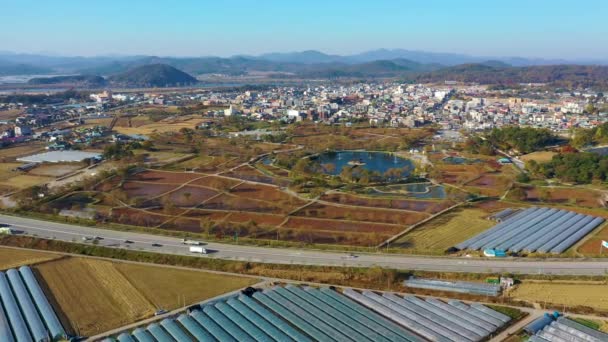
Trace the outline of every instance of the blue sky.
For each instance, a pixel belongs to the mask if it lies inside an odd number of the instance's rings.
[[[191,56],[248,54],[297,51],[312,49],[334,54],[350,54],[378,48],[398,48],[439,52],[450,52],[489,56],[522,56],[527,57],[604,59],[608,57],[608,0],[563,1],[559,0],[375,0],[369,1],[349,0],[176,0],[170,1],[132,0],[2,0],[0,6],[0,51],[40,52],[70,55],[140,54],[170,56]]]

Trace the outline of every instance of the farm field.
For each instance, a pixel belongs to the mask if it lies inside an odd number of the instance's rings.
[[[555,282],[527,282],[519,285],[511,294],[511,297],[520,300],[536,303],[544,303],[570,307],[579,306],[586,306],[601,310],[608,310],[608,296],[605,295],[608,291],[608,285],[604,284],[559,283]]]
[[[550,204],[560,204],[569,205],[592,208],[603,208],[604,199],[606,196],[606,192],[589,189],[577,188],[553,187],[526,187],[524,189],[526,197],[524,201],[533,202],[542,202]]]
[[[61,255],[57,254],[17,249],[5,248],[0,247],[0,270],[6,270],[4,269],[14,268],[25,265],[29,265],[42,262],[56,259],[61,258]]]
[[[56,164],[43,164],[36,167],[27,173],[30,175],[49,177],[60,177],[76,171],[84,167],[84,164],[77,163],[73,163],[65,164],[58,163]]]
[[[259,281],[258,279],[203,272],[168,268],[154,267],[136,264],[118,263],[114,266],[125,276],[132,285],[156,307],[171,310],[190,304],[198,302],[238,289],[253,285]]]
[[[393,247],[398,247],[409,253],[424,253],[441,254],[447,249],[465,240],[478,234],[494,225],[495,223],[486,219],[488,213],[480,209],[456,209],[430,221],[420,226],[409,232],[393,243]]]
[[[12,147],[0,148],[0,162],[13,162],[16,158],[33,154],[44,151],[44,145],[40,143],[29,143],[26,145],[21,145]]]
[[[449,201],[423,200],[404,199],[394,198],[377,198],[363,196],[359,196],[345,193],[332,193],[330,194],[325,194],[321,199],[328,202],[368,207],[381,208],[387,208],[407,210],[428,213],[430,214],[438,212],[454,204],[453,202]]]
[[[33,186],[47,183],[53,180],[55,178],[53,177],[37,176],[25,174],[20,174],[22,175],[17,175],[11,178],[0,181],[0,186],[13,187],[11,188],[23,189],[28,188]]]
[[[257,281],[253,279],[196,271],[182,270],[160,267],[72,257],[44,263],[35,267],[48,289],[51,301],[76,333],[87,336],[105,331],[149,317],[160,308],[169,310],[180,306],[187,305],[247,286]]]
[[[544,151],[540,151],[538,152],[534,152],[521,156],[520,159],[525,162],[527,162],[531,160],[533,160],[539,163],[545,163],[551,161],[552,157],[557,154],[556,152]]]
[[[584,255],[589,256],[597,256],[604,257],[608,256],[608,249],[601,247],[602,241],[608,241],[608,224],[604,224],[597,233],[590,236],[577,248],[577,252]]]

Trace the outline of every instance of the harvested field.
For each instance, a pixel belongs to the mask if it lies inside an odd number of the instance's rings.
[[[53,302],[57,303],[75,331],[84,336],[103,332],[151,316],[156,309],[114,266],[112,262],[87,259],[69,258],[43,264],[35,267],[46,284]]]
[[[495,223],[484,218],[489,215],[484,211],[477,209],[455,209],[455,210],[444,214],[414,229],[403,236],[393,243],[393,246],[402,248],[417,253],[442,253],[447,249],[465,240],[478,234],[494,225]]]
[[[128,181],[123,184],[123,190],[127,193],[129,197],[141,197],[148,198],[155,197],[175,189],[178,186],[169,184],[162,184],[139,182],[132,181]]]
[[[0,162],[13,162],[16,158],[33,154],[38,153],[44,151],[44,144],[38,143],[27,143],[29,144],[10,147],[0,148]]]
[[[169,310],[198,302],[229,292],[252,285],[260,281],[256,279],[195,271],[147,266],[135,264],[117,263],[114,267],[145,297],[157,308]]]
[[[281,215],[264,214],[252,213],[230,213],[228,217],[224,219],[229,222],[239,223],[254,222],[258,225],[263,226],[269,226],[273,227],[278,225],[285,220],[285,216]]]
[[[557,306],[566,306],[571,307],[584,306],[602,310],[608,310],[608,296],[605,295],[608,293],[608,285],[604,284],[565,283],[552,282],[526,282],[519,285],[510,295],[517,300],[522,300],[534,303],[549,304],[553,304]]]
[[[47,163],[40,165],[28,172],[28,174],[33,175],[39,176],[54,177],[60,177],[74,172],[84,167],[86,165],[77,163],[63,164],[54,164]]]
[[[320,219],[299,217],[290,217],[284,227],[289,228],[308,230],[315,230],[332,232],[337,233],[343,232],[358,233],[374,233],[391,235],[400,231],[402,227],[396,225],[378,224],[374,223],[352,222]]]
[[[535,202],[543,202],[553,204],[566,204],[592,208],[602,208],[604,207],[602,199],[607,193],[590,189],[572,188],[560,188],[556,187],[552,188],[546,187],[529,187],[525,189],[526,197],[526,201]]]
[[[134,175],[129,179],[132,180],[146,182],[173,184],[177,184],[179,185],[197,178],[203,177],[204,175],[194,173],[172,172],[165,171],[149,170],[150,171],[141,172]]]
[[[200,209],[226,210],[239,211],[248,211],[262,213],[273,213],[277,214],[282,213],[286,213],[293,209],[292,207],[268,201],[254,200],[235,196],[226,194],[224,194],[210,200],[203,205]]]
[[[112,219],[116,222],[123,224],[144,226],[145,227],[153,227],[157,226],[161,224],[170,218],[169,216],[165,216],[156,214],[153,214],[149,212],[126,208],[113,208],[112,211]]]
[[[222,221],[226,216],[230,214],[231,213],[216,211],[207,211],[199,209],[195,209],[187,212],[184,217],[201,220],[216,221]]]
[[[0,163],[0,179],[7,179],[15,176],[20,174],[20,172],[18,171],[12,171],[14,170],[19,166],[23,165],[23,163],[17,163]]]
[[[224,176],[241,179],[243,180],[262,183],[269,184],[273,184],[283,186],[287,186],[289,183],[289,181],[284,179],[279,179],[274,177],[268,176],[262,173],[256,169],[246,166],[247,167],[242,167],[230,172],[223,174]]]
[[[597,233],[591,236],[580,245],[577,250],[580,253],[589,256],[595,256],[604,257],[608,256],[608,249],[601,247],[602,241],[608,241],[608,224],[604,224]]]
[[[17,176],[7,179],[0,181],[0,185],[3,185],[9,187],[20,189],[25,189],[34,186],[48,183],[54,179],[50,177],[37,176],[29,175],[17,175]]]
[[[58,259],[62,255],[49,253],[35,251],[6,248],[0,247],[0,270],[14,268],[25,265],[29,265],[51,260]]]
[[[388,208],[408,210],[429,213],[436,213],[454,204],[449,201],[410,200],[375,198],[366,197],[340,193],[331,193],[323,196],[321,199],[329,202],[359,206],[383,208]]]
[[[226,191],[242,182],[237,180],[220,177],[214,176],[208,176],[203,178],[192,181],[189,185],[197,185],[207,187],[218,190]]]
[[[365,208],[357,207],[349,208],[319,204],[313,204],[297,212],[295,215],[307,217],[359,221],[406,225],[410,225],[418,222],[428,217],[428,214],[411,212],[404,212],[371,208]]]
[[[538,151],[540,152],[535,152],[524,155],[519,158],[523,161],[526,162],[533,160],[539,163],[545,163],[551,161],[553,157],[557,154],[556,152],[544,151]]]
[[[247,183],[243,183],[232,189],[230,193],[237,196],[251,199],[268,201],[282,204],[286,206],[294,206],[296,207],[304,205],[306,202],[277,189],[276,187]]]
[[[200,187],[196,186],[184,186],[178,190],[173,192],[168,195],[171,202],[175,205],[181,207],[192,207],[196,206],[218,194],[219,192],[205,188]]]

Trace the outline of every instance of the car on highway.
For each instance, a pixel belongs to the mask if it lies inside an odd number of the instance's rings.
[[[123,243],[127,244],[131,244],[135,243],[131,240],[127,240],[129,239],[123,241],[125,242]]]
[[[152,247],[162,247],[162,244],[156,243],[152,243]]]

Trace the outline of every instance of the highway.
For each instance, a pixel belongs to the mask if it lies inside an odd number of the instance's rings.
[[[58,223],[4,215],[0,215],[0,223],[5,223],[19,233],[50,239],[82,243],[92,243],[83,241],[83,237],[99,237],[98,244],[106,247],[146,251],[166,254],[191,255],[203,257],[266,263],[366,267],[378,266],[406,270],[415,270],[484,273],[493,273],[504,272],[524,274],[605,275],[608,271],[608,259],[589,261],[560,259],[540,260],[517,258],[497,259],[408,256],[377,253],[357,253],[354,257],[345,252],[329,252],[325,251],[247,246],[209,242],[204,247],[212,252],[208,255],[190,254],[188,246],[182,244],[179,238],[161,236],[142,233],[126,232]]]

